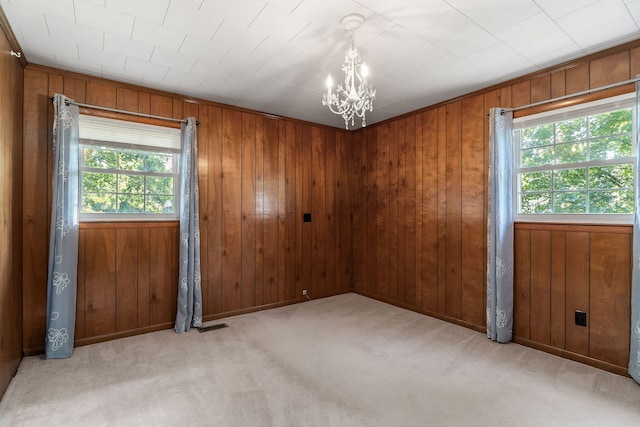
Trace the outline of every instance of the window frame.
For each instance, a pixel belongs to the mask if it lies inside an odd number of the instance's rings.
[[[544,223],[602,224],[633,224],[633,213],[625,214],[602,213],[566,214],[559,213],[527,214],[519,212],[520,202],[520,189],[521,183],[519,177],[520,173],[595,167],[619,164],[632,164],[634,178],[633,191],[637,188],[638,171],[636,167],[636,160],[638,153],[637,115],[635,101],[637,92],[631,92],[625,94],[611,97],[516,118],[513,119],[514,143],[513,188],[513,203],[514,221],[519,222]],[[541,166],[521,168],[521,143],[515,134],[519,129],[558,122],[575,118],[588,116],[609,111],[613,111],[632,107],[632,156],[613,159],[590,160],[585,162],[567,163],[556,165]],[[552,181],[551,195],[555,194]]]
[[[79,180],[78,205],[79,221],[84,222],[151,222],[174,221],[179,220],[180,192],[180,182],[181,150],[177,148],[170,148],[148,144],[140,144],[106,141],[102,139],[81,138],[79,140],[80,157],[79,155]],[[122,175],[156,176],[173,177],[174,212],[170,214],[146,213],[119,213],[115,212],[97,213],[82,212],[84,196],[83,177],[84,172],[109,173],[116,175],[116,198],[119,193],[117,187],[117,176]],[[172,166],[173,172],[167,173],[152,171],[139,171],[116,168],[93,168],[84,166],[84,147],[97,147],[153,153],[172,156]],[[134,126],[139,123],[118,119],[109,119]],[[147,126],[153,126],[160,128],[164,126],[143,124]],[[83,115],[90,118],[95,116]],[[142,194],[146,199],[146,194]],[[176,128],[166,127],[172,129]]]

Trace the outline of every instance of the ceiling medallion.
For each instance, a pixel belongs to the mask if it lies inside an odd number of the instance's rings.
[[[342,18],[340,22],[350,33],[351,39],[351,47],[346,53],[342,69],[345,75],[343,83],[338,83],[336,90],[332,92],[333,82],[330,74],[327,79],[327,92],[323,95],[322,104],[329,107],[330,111],[342,116],[347,130],[349,129],[349,122],[354,125],[356,116],[362,118],[362,127],[366,126],[365,111],[373,111],[373,101],[377,92],[367,83],[368,70],[366,64],[361,62],[361,58],[353,40],[353,32],[365,22],[365,18],[359,14],[352,13]]]

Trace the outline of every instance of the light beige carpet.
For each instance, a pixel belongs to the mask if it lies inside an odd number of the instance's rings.
[[[0,404],[0,426],[310,426],[640,426],[640,386],[627,378],[511,343],[503,345],[490,342],[485,335],[354,294],[347,294],[223,320],[230,328],[204,333],[177,334],[169,330],[78,348],[71,359],[47,361],[39,357],[25,358]]]

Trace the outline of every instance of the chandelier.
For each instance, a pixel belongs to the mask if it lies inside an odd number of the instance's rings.
[[[353,127],[356,116],[362,118],[362,127],[366,126],[365,111],[373,111],[373,100],[377,92],[367,82],[368,69],[365,63],[361,63],[361,58],[353,40],[353,33],[365,20],[364,16],[353,13],[342,18],[340,22],[351,34],[351,47],[346,53],[342,69],[345,75],[343,83],[338,83],[336,90],[332,92],[333,80],[330,74],[327,79],[327,92],[323,95],[322,104],[329,107],[332,112],[343,117],[346,129],[349,130],[349,121]]]

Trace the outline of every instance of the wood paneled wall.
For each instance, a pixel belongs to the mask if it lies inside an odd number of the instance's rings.
[[[0,399],[16,371],[22,357],[22,305],[21,268],[22,238],[21,234],[22,224],[22,203],[21,199],[22,187],[22,105],[23,68],[20,62],[9,54],[13,47],[3,29],[3,19],[0,19]]]
[[[541,348],[565,350],[559,353],[569,356],[575,354],[589,358],[598,365],[609,364],[610,369],[617,367],[625,371],[629,358],[632,239],[633,226],[592,226],[536,224],[516,224],[514,240],[515,252],[514,301],[514,335],[518,341]],[[587,327],[575,325],[575,310],[587,312]]]
[[[24,266],[23,270],[24,304],[24,350],[26,354],[42,352],[44,341],[49,210],[50,200],[42,196],[49,193],[50,184],[52,107],[48,98],[57,92],[84,103],[174,118],[193,116],[198,120],[202,270],[203,307],[205,320],[300,301],[305,288],[313,299],[350,291],[350,135],[344,131],[269,116],[206,102],[190,102],[173,95],[46,68],[29,66],[25,71],[24,151],[30,154],[25,157],[24,180]],[[76,341],[81,344],[168,327],[174,321],[177,284],[176,252],[178,223],[106,223],[81,225]],[[312,213],[312,222],[303,222],[303,213]]]
[[[352,264],[354,290],[365,295],[479,330],[485,330],[486,231],[488,150],[488,112],[491,107],[518,107],[629,79],[640,73],[640,40],[556,67],[356,131],[352,136],[353,185]],[[515,250],[516,259],[527,272],[520,271],[516,294],[515,339],[525,344],[621,373],[628,361],[630,268],[628,227],[617,228],[592,226],[576,233],[571,226],[557,225],[548,230],[531,232],[529,245],[523,229],[519,233]],[[635,90],[631,84],[617,89],[562,101],[563,106]],[[574,327],[573,312],[580,307],[588,313],[589,327]],[[548,256],[550,249],[566,254],[550,263]],[[555,107],[546,105],[516,113],[522,115]]]

